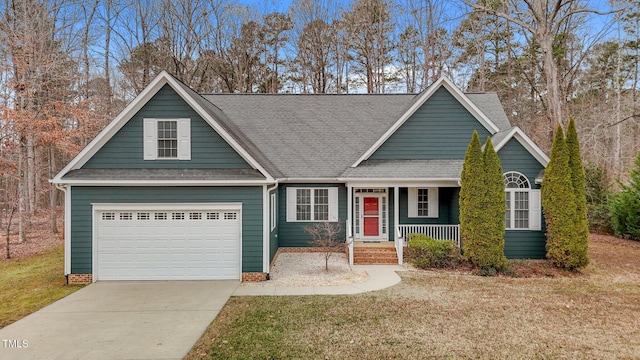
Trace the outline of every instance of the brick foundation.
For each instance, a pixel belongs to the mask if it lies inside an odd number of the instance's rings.
[[[68,275],[67,276],[67,284],[73,285],[78,284],[90,284],[92,281],[92,275],[90,274],[70,274]]]
[[[251,282],[266,281],[267,279],[267,273],[261,272],[243,272],[242,275],[242,282]]]

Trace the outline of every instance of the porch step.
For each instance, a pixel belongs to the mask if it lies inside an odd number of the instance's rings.
[[[381,246],[380,247],[370,246],[362,247],[354,246],[354,264],[360,265],[369,264],[398,264],[398,260],[396,251],[395,247]]]

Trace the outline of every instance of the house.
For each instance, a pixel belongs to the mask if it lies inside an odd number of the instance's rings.
[[[362,240],[391,244],[400,263],[406,234],[421,231],[437,238],[459,241],[458,198],[463,159],[473,131],[477,130],[482,141],[491,136],[505,173],[507,203],[505,252],[508,258],[543,258],[546,252],[539,191],[542,173],[549,159],[521,129],[511,126],[495,93],[464,94],[449,79],[441,78],[421,94],[367,95],[198,94],[164,71],[51,181],[65,192],[65,272],[70,283],[113,280],[221,279],[265,280],[277,249],[308,246],[309,237],[302,227],[319,221],[342,222],[350,242],[351,256]]]

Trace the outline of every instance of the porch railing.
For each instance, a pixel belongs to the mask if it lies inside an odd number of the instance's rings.
[[[460,236],[459,225],[398,225],[398,230],[397,232],[400,238],[404,239],[404,245],[407,246],[408,234],[415,233],[424,234],[437,240],[447,240],[454,241],[460,247]]]

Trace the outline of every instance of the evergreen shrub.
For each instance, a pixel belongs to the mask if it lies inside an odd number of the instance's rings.
[[[459,248],[451,241],[445,240],[436,240],[423,234],[408,234],[409,239],[407,251],[407,258],[410,263],[419,268],[425,269],[428,268],[438,268],[455,267],[460,263],[461,259]]]

